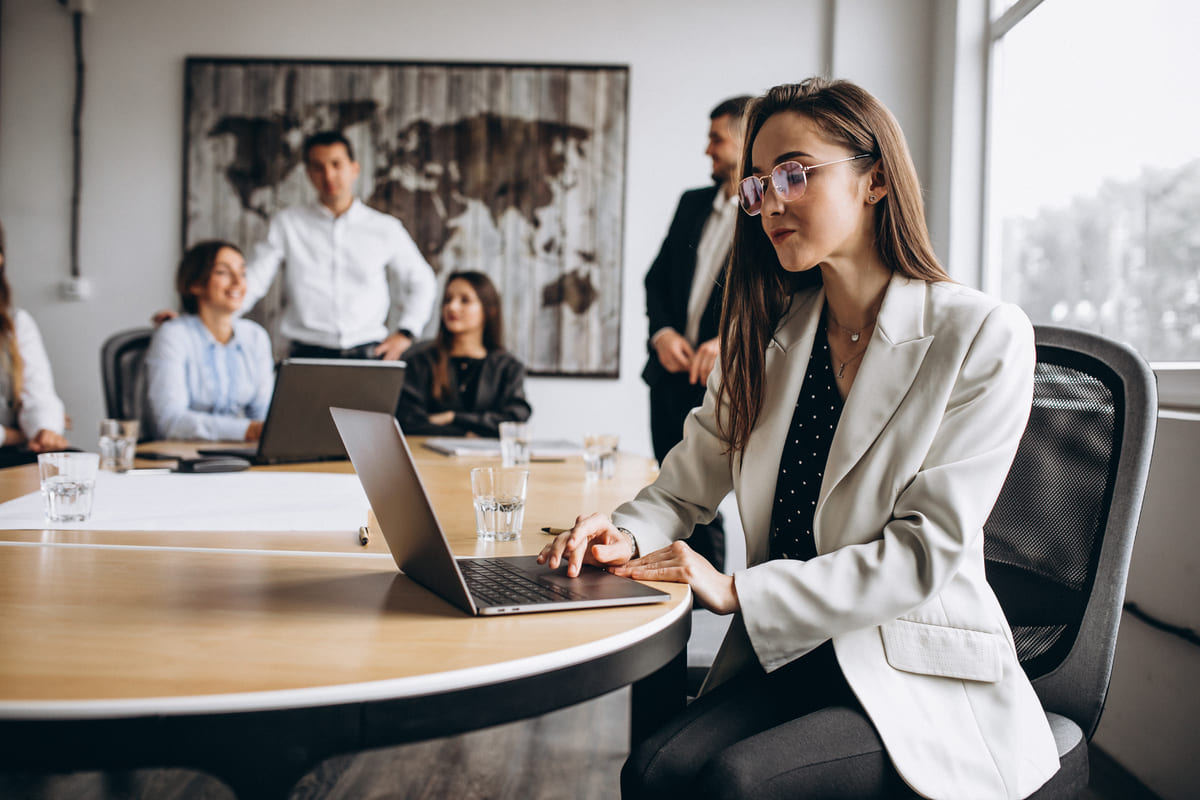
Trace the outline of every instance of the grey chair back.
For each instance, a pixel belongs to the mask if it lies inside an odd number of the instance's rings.
[[[1081,331],[1039,325],[1036,329],[1037,362],[1032,413],[1010,473],[984,530],[988,576],[1012,627],[1019,657],[1046,710],[1073,720],[1089,740],[1099,721],[1108,687],[1133,543],[1149,468],[1157,415],[1157,388],[1152,370],[1134,350],[1114,341]]]
[[[144,327],[119,332],[109,337],[101,347],[101,368],[107,417],[119,419],[136,419],[141,421],[142,440],[150,438],[149,421],[146,404],[146,384],[144,361],[154,328]]]

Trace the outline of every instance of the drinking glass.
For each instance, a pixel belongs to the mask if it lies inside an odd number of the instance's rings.
[[[38,454],[38,464],[44,513],[48,522],[81,522],[89,519],[92,509],[95,482],[99,463],[99,455],[95,453],[71,452],[55,452]]]
[[[514,468],[484,468],[472,468],[471,480],[477,532],[477,538],[482,541],[510,541],[519,538],[523,520],[529,473],[528,469]]]

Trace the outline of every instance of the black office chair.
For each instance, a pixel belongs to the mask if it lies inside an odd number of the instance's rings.
[[[987,574],[1011,624],[1019,657],[1045,709],[1057,744],[1062,767],[1032,798],[1076,798],[1088,784],[1088,743],[1098,724],[1108,688],[1131,553],[1150,462],[1157,415],[1157,391],[1154,375],[1144,360],[1130,348],[1094,334],[1040,325],[1035,329],[1037,353],[1033,409],[1013,465],[984,530]],[[797,742],[795,767],[805,766],[799,759],[831,765],[849,762],[850,750],[868,740],[882,746],[865,716],[847,709],[843,741]],[[888,766],[881,775],[846,777],[856,797],[916,797]]]
[[[988,578],[1010,621],[1020,659],[1046,711],[1059,748],[1061,770],[1034,798],[1077,797],[1088,783],[1087,744],[1097,727],[1107,695],[1131,554],[1148,473],[1157,417],[1157,389],[1154,375],[1144,360],[1130,348],[1097,335],[1041,325],[1035,329],[1038,359],[1032,415],[1009,475],[984,530]]]
[[[146,405],[145,377],[143,363],[154,328],[145,327],[126,330],[112,335],[103,343],[101,351],[101,367],[107,417],[117,419],[136,419],[142,421],[140,440],[147,440],[151,435]]]

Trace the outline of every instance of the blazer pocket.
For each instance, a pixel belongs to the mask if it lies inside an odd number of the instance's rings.
[[[982,682],[998,682],[1003,674],[1005,640],[1001,634],[923,623],[902,619],[897,619],[880,627],[886,659],[892,667],[907,672]]]

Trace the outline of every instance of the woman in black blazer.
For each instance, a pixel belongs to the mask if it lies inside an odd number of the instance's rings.
[[[500,422],[527,420],[532,413],[523,391],[525,371],[522,363],[503,348],[503,320],[499,296],[494,285],[485,273],[474,271],[454,272],[448,277],[442,303],[441,321],[436,339],[416,344],[403,355],[407,365],[405,385],[395,414],[407,435],[471,435],[497,437]]]

